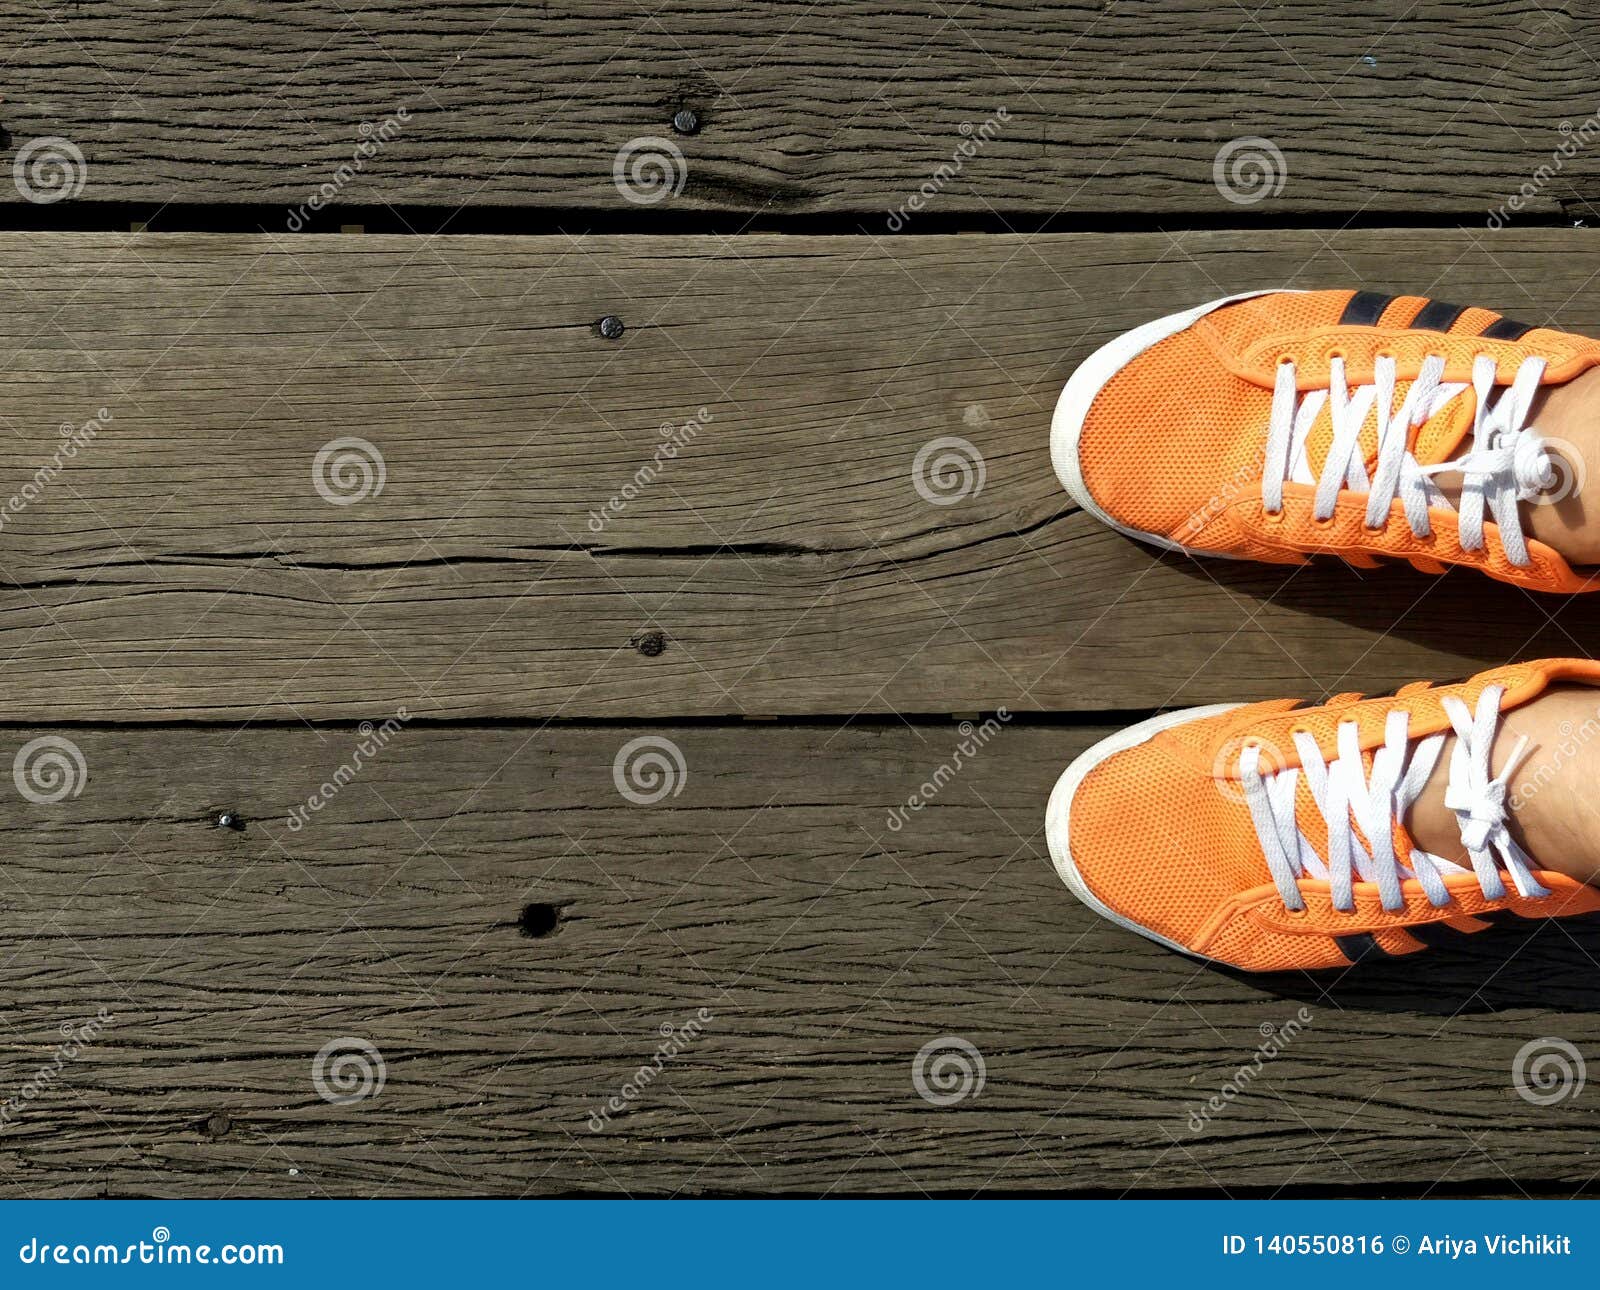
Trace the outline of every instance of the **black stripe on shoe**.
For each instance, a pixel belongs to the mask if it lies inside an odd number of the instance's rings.
[[[1407,926],[1404,930],[1423,945],[1433,948],[1437,948],[1455,945],[1474,932],[1451,927],[1447,922],[1440,921]]]
[[[1374,935],[1370,933],[1362,933],[1334,937],[1339,949],[1352,964],[1371,958],[1390,958],[1394,957],[1377,943]]]
[[[1485,328],[1479,335],[1484,338],[1514,342],[1533,329],[1532,325],[1501,317]]]
[[[1538,920],[1529,918],[1515,911],[1507,909],[1497,910],[1477,913],[1473,916],[1496,927],[1527,927]]]
[[[1468,306],[1458,305],[1444,301],[1432,300],[1425,305],[1409,325],[1410,329],[1430,330],[1440,332],[1447,332],[1466,310]]]
[[[1339,325],[1375,325],[1385,310],[1396,297],[1377,292],[1359,291],[1348,302],[1339,320]]]

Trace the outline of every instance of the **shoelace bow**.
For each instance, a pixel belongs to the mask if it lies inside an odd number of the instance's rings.
[[[1347,912],[1354,909],[1353,878],[1377,884],[1384,910],[1403,908],[1402,880],[1415,877],[1435,908],[1451,900],[1440,871],[1463,872],[1455,863],[1413,848],[1403,866],[1393,850],[1393,826],[1421,793],[1446,741],[1444,732],[1409,742],[1407,712],[1391,711],[1386,719],[1384,744],[1373,752],[1370,777],[1364,768],[1355,721],[1341,722],[1337,732],[1338,756],[1327,764],[1314,737],[1303,731],[1293,736],[1302,766],[1262,775],[1259,745],[1246,745],[1239,759],[1241,784],[1270,873],[1287,910],[1305,908],[1296,880],[1303,876],[1329,880],[1334,908]],[[1498,868],[1502,863],[1520,895],[1535,898],[1551,894],[1533,876],[1532,861],[1509,834],[1505,804],[1507,783],[1527,751],[1527,737],[1520,738],[1500,776],[1490,775],[1490,755],[1499,719],[1503,687],[1489,686],[1481,692],[1475,716],[1460,698],[1446,696],[1441,702],[1458,739],[1452,753],[1445,802],[1454,814],[1483,896],[1496,901],[1507,893]],[[1327,858],[1325,863],[1301,832],[1295,815],[1297,784],[1302,772],[1327,826]],[[1366,840],[1366,848],[1354,834],[1352,818]]]
[[[1482,550],[1485,505],[1497,526],[1508,560],[1522,567],[1530,561],[1516,505],[1555,483],[1554,467],[1541,435],[1524,425],[1546,365],[1541,357],[1524,358],[1512,383],[1490,408],[1496,373],[1495,359],[1480,354],[1474,361],[1472,384],[1476,394],[1471,451],[1454,460],[1423,467],[1407,449],[1409,435],[1467,387],[1443,382],[1445,359],[1429,355],[1399,408],[1395,408],[1396,364],[1391,356],[1376,359],[1373,384],[1349,390],[1343,358],[1331,359],[1329,388],[1298,395],[1295,364],[1287,359],[1278,366],[1263,472],[1263,503],[1269,515],[1281,512],[1284,486],[1304,459],[1307,438],[1324,404],[1329,405],[1333,436],[1315,493],[1314,518],[1331,519],[1342,488],[1369,494],[1365,522],[1373,530],[1387,523],[1396,496],[1415,536],[1430,537],[1429,507],[1452,508],[1444,493],[1432,482],[1432,475],[1459,471],[1464,477],[1458,513],[1462,549]],[[1375,476],[1369,481],[1360,447],[1361,427],[1376,406],[1378,447]]]

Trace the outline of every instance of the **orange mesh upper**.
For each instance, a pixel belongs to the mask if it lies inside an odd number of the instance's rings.
[[[1204,956],[1256,971],[1348,965],[1351,959],[1335,938],[1369,933],[1388,953],[1413,952],[1421,945],[1404,927],[1464,920],[1484,911],[1509,910],[1533,918],[1600,911],[1600,892],[1555,872],[1538,874],[1553,896],[1524,900],[1509,888],[1506,898],[1489,902],[1472,874],[1447,875],[1452,903],[1436,910],[1415,879],[1402,883],[1406,906],[1393,914],[1382,909],[1375,883],[1354,882],[1355,911],[1334,909],[1327,882],[1304,877],[1299,884],[1307,908],[1290,913],[1270,876],[1238,777],[1239,753],[1246,742],[1259,744],[1262,773],[1298,764],[1294,732],[1307,731],[1329,761],[1337,755],[1337,727],[1355,721],[1370,774],[1370,753],[1384,742],[1387,715],[1398,709],[1409,713],[1408,735],[1414,739],[1451,729],[1440,700],[1453,694],[1472,706],[1486,685],[1503,686],[1502,712],[1526,703],[1558,679],[1600,685],[1600,662],[1562,659],[1492,669],[1465,682],[1443,686],[1413,685],[1382,699],[1340,695],[1319,707],[1304,708],[1287,699],[1253,704],[1167,728],[1143,743],[1108,756],[1085,775],[1070,805],[1068,847],[1080,878],[1101,902],[1125,918]],[[1327,824],[1301,775],[1296,808],[1302,834],[1323,854]],[[1412,847],[1402,821],[1394,822],[1395,853],[1403,859]]]
[[[1366,565],[1375,556],[1407,560],[1434,573],[1449,564],[1470,564],[1499,579],[1546,591],[1587,591],[1592,580],[1575,572],[1558,553],[1529,537],[1530,567],[1507,561],[1496,527],[1486,522],[1484,550],[1462,550],[1454,511],[1432,510],[1432,537],[1416,538],[1395,502],[1390,523],[1375,531],[1365,526],[1365,494],[1346,494],[1334,519],[1320,524],[1311,515],[1314,487],[1287,483],[1284,510],[1275,518],[1263,512],[1260,490],[1273,388],[1280,359],[1293,359],[1300,391],[1327,388],[1333,356],[1342,356],[1350,387],[1370,383],[1378,356],[1394,356],[1398,403],[1430,354],[1445,358],[1445,381],[1470,383],[1474,359],[1482,353],[1496,359],[1498,376],[1509,384],[1523,359],[1536,355],[1547,362],[1543,383],[1562,383],[1600,362],[1600,341],[1537,327],[1515,341],[1486,338],[1478,334],[1500,316],[1483,309],[1467,308],[1445,332],[1407,329],[1427,301],[1417,296],[1395,298],[1372,327],[1339,324],[1352,290],[1267,294],[1220,307],[1126,362],[1101,388],[1084,418],[1077,444],[1078,468],[1093,500],[1118,524],[1201,550],[1281,563],[1302,563],[1309,554],[1329,552]],[[1475,396],[1469,387],[1412,434],[1409,450],[1424,465],[1454,456],[1472,425]],[[1307,454],[1314,474],[1319,473],[1333,437],[1331,415],[1325,407],[1313,428]],[[1361,440],[1370,476],[1377,457],[1377,416],[1371,412]]]

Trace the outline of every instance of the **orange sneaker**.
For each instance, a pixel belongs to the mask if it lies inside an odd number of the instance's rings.
[[[1060,480],[1080,505],[1114,528],[1162,547],[1191,553],[1299,564],[1324,551],[1369,568],[1381,557],[1405,559],[1430,574],[1459,563],[1532,589],[1572,593],[1592,586],[1558,552],[1523,534],[1517,504],[1557,487],[1563,463],[1526,420],[1539,386],[1564,383],[1600,361],[1600,342],[1421,297],[1338,290],[1257,292],[1233,296],[1150,322],[1104,345],[1076,370],[1062,393],[1052,423],[1051,453]],[[1455,510],[1433,478],[1448,472],[1462,475],[1460,508]]]
[[[1047,808],[1046,833],[1055,868],[1072,892],[1098,914],[1177,951],[1250,971],[1328,968],[1376,957],[1400,956],[1484,928],[1498,916],[1555,917],[1600,911],[1600,891],[1557,872],[1540,870],[1507,830],[1506,784],[1524,750],[1521,744],[1497,777],[1490,774],[1490,750],[1503,712],[1527,703],[1556,680],[1600,685],[1600,662],[1564,659],[1499,667],[1457,685],[1409,684],[1390,698],[1339,695],[1320,707],[1300,708],[1291,700],[1197,708],[1161,715],[1106,738],[1076,759],[1060,777]],[[1417,850],[1403,822],[1453,732],[1446,804],[1455,812],[1471,868]]]

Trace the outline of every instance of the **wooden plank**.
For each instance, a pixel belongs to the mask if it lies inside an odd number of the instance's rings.
[[[0,273],[16,304],[0,321],[0,575],[0,718],[89,720],[363,716],[404,705],[423,716],[654,716],[1130,708],[1371,686],[1460,673],[1513,654],[1577,653],[1600,626],[1600,600],[1542,603],[1472,576],[1360,575],[1333,564],[1305,572],[1160,557],[1076,512],[1055,479],[1045,450],[1050,407],[1072,366],[1107,337],[1174,306],[1258,285],[1358,280],[1499,305],[1521,318],[1596,329],[1600,316],[1571,286],[1600,270],[1600,241],[1583,230],[1503,234],[1393,232],[896,239],[410,239],[10,234],[0,239]],[[918,455],[954,436],[983,464],[941,495]],[[594,320],[616,315],[625,331],[607,341]]]
[[[956,759],[958,726],[405,727],[374,735],[364,759],[354,729],[6,729],[0,760],[41,736],[72,740],[83,762],[77,793],[51,805],[0,794],[0,984],[8,1001],[0,1041],[0,1093],[41,1086],[5,1113],[0,1172],[7,1195],[307,1195],[1044,1190],[1505,1187],[1507,1178],[1570,1192],[1593,1175],[1594,1097],[1538,1107],[1514,1095],[1511,1066],[1524,1043],[1552,1034],[1591,1054],[1600,1038],[1592,981],[1600,931],[1551,925],[1532,940],[1486,933],[1464,951],[1351,972],[1341,979],[1241,979],[1204,968],[1096,919],[1069,897],[1048,864],[1041,832],[1044,799],[1061,765],[1105,731],[998,722],[965,738],[977,748],[893,831],[889,815]],[[942,1107],[916,1092],[912,1066],[923,1045],[950,1036],[974,1045],[984,1064],[982,1090]],[[624,801],[613,773],[619,750],[638,738],[669,739],[684,770],[654,805]],[[370,1095],[345,1105],[324,1100],[311,1077],[315,1054],[339,1038],[372,1044]],[[1281,1051],[1196,1132],[1189,1119],[1262,1047],[1268,1027],[1286,1028]],[[108,1018],[42,1082],[36,1072],[104,1009]],[[338,786],[297,831],[285,821],[326,780]],[[663,1026],[679,1037],[658,1074],[634,1080],[663,1044]],[[243,816],[237,832],[211,823],[219,809]],[[589,1123],[615,1095],[624,1109]]]
[[[277,229],[325,192],[328,208],[417,204],[615,211],[851,212],[881,225],[926,189],[925,213],[1057,217],[1158,213],[1447,212],[1480,220],[1528,184],[1527,215],[1581,211],[1596,197],[1596,160],[1575,138],[1594,115],[1594,60],[1583,41],[1598,12],[1592,0],[1552,8],[1535,0],[1391,0],[1355,7],[1329,0],[1291,0],[1263,8],[1180,0],[1152,4],[1007,0],[920,9],[867,0],[806,10],[775,0],[732,5],[698,0],[645,15],[592,0],[574,5],[380,2],[354,10],[330,0],[264,10],[246,0],[185,0],[133,6],[90,0],[65,10],[12,1],[0,7],[10,37],[4,123],[12,148],[63,137],[86,159],[78,201],[273,204]],[[1213,179],[1219,151],[1233,139],[1268,138],[1283,187],[1264,207],[1230,202]],[[612,177],[618,157],[652,136],[678,149],[645,148],[668,161],[676,194],[651,207],[629,202]],[[675,115],[694,112],[696,134],[674,132]]]
[[[1462,231],[855,239],[462,239],[4,235],[0,272],[13,304],[0,318],[0,719],[93,721],[361,717],[405,706],[422,716],[609,717],[1123,709],[1375,686],[1462,674],[1513,655],[1581,653],[1600,631],[1600,598],[1543,602],[1470,575],[1356,574],[1337,564],[1302,572],[1162,557],[1076,513],[1052,473],[1045,444],[1053,400],[1071,368],[1108,336],[1176,306],[1259,285],[1361,281],[1499,305],[1517,318],[1597,329],[1600,309],[1573,286],[1600,271],[1600,240],[1574,230],[1482,236]],[[955,435],[984,463],[946,493],[916,487],[918,454]],[[353,435],[382,455],[384,480],[315,470],[319,452]],[[593,324],[614,314],[625,332],[606,341]]]

